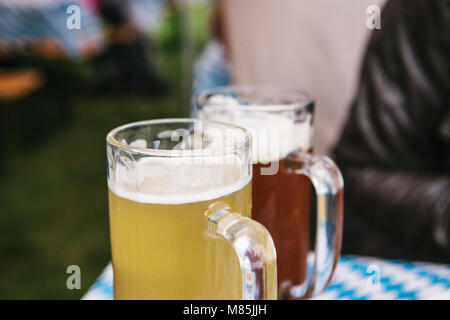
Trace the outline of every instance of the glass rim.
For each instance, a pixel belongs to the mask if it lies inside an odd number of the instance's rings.
[[[106,141],[108,145],[113,146],[136,153],[148,156],[163,157],[200,157],[205,156],[205,151],[210,152],[212,156],[217,155],[225,155],[230,154],[241,148],[250,148],[251,135],[245,128],[229,123],[217,121],[189,118],[163,118],[161,119],[152,119],[128,123],[117,127],[108,132],[106,136]],[[142,148],[125,144],[117,140],[114,136],[119,132],[132,128],[159,124],[163,124],[165,123],[206,123],[240,130],[243,134],[244,138],[242,142],[233,144],[220,146],[216,147],[184,150],[159,149],[149,148]]]
[[[266,84],[248,84],[244,85],[230,85],[214,87],[202,90],[197,94],[196,99],[197,107],[206,105],[208,102],[208,97],[213,94],[218,94],[225,93],[250,91],[261,92],[275,91],[279,93],[293,93],[298,94],[300,98],[296,102],[267,105],[239,105],[239,109],[251,111],[287,111],[306,108],[312,104],[314,104],[314,99],[308,92],[298,89],[286,86]]]

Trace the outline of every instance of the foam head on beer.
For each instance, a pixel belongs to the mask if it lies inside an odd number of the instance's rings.
[[[214,120],[232,123],[248,130],[252,136],[252,155],[253,163],[260,163],[265,164],[285,158],[292,151],[298,149],[309,151],[312,147],[312,115],[307,112],[300,121],[293,121],[293,117],[291,113],[296,111],[288,109],[282,112],[279,110],[287,107],[285,105],[271,104],[262,104],[252,103],[242,104],[235,97],[216,94],[209,97],[206,104],[199,111],[199,117],[202,119]]]
[[[247,183],[251,176],[245,163],[245,157],[250,155],[227,152],[227,147],[231,149],[246,142],[241,130],[231,129],[221,130],[214,128],[200,128],[196,127],[193,131],[182,128],[162,131],[157,134],[157,139],[149,142],[145,139],[140,138],[129,141],[121,139],[122,144],[138,150],[145,150],[149,145],[156,146],[170,145],[169,155],[165,157],[137,157],[123,151],[123,159],[117,161],[115,170],[112,171],[108,179],[109,188],[117,194],[135,201],[151,203],[180,203],[200,201],[216,198],[235,190]],[[171,140],[171,143],[163,142],[164,139]]]

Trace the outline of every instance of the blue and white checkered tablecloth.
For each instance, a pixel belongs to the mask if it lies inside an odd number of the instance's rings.
[[[374,258],[350,256],[341,256],[340,260],[333,279],[328,289],[314,299],[377,300],[381,299],[385,300],[402,299],[412,300],[433,299],[450,299],[450,265],[442,265],[429,263],[389,260]],[[82,299],[89,300],[108,300],[113,298],[113,270],[110,263]]]

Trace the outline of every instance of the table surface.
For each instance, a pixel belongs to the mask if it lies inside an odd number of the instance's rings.
[[[381,300],[403,299],[411,300],[432,299],[450,299],[450,265],[392,260],[355,256],[341,256],[333,279],[329,287],[321,294],[313,299]],[[88,300],[108,300],[113,298],[113,270],[110,263],[82,299]]]

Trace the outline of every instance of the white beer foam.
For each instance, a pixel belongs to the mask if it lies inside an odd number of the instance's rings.
[[[239,190],[249,183],[251,176],[246,172],[247,166],[241,163],[237,156],[233,155],[220,156],[222,157],[180,158],[144,158],[134,162],[132,169],[117,163],[115,172],[110,172],[108,183],[109,189],[120,197],[143,203],[166,204],[177,204],[190,203],[211,200],[224,196]]]
[[[261,163],[265,164],[285,158],[291,152],[297,149],[305,151],[309,150],[312,145],[313,129],[310,123],[312,119],[308,118],[303,122],[295,123],[292,119],[287,116],[272,111],[282,108],[282,105],[264,105],[264,109],[258,109],[259,105],[254,104],[246,105],[240,105],[238,100],[230,96],[214,95],[208,99],[208,104],[198,111],[198,115],[202,119],[233,123],[246,129],[251,133],[253,142],[252,155],[253,163]]]

